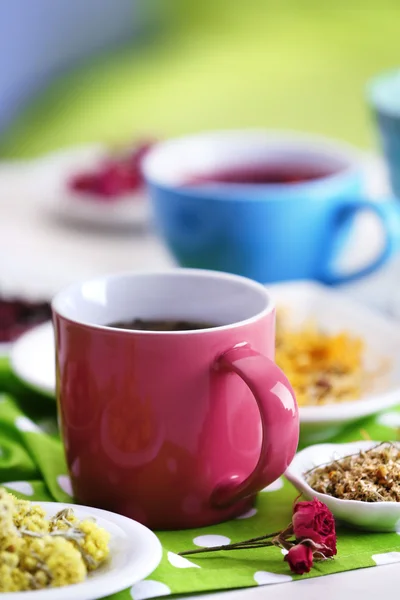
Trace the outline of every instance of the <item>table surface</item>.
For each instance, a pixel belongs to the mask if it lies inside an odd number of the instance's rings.
[[[0,288],[2,293],[19,293],[35,297],[52,295],[61,287],[75,280],[123,270],[160,270],[174,266],[174,262],[151,229],[128,232],[108,232],[74,228],[53,219],[43,210],[30,184],[29,169],[18,165],[2,165],[0,171]],[[267,593],[270,600],[290,599],[307,600],[322,596],[327,600],[354,596],[368,598],[376,597],[380,594],[393,591],[400,582],[400,567],[396,564],[376,568],[370,568],[296,582],[289,585],[270,585],[268,590],[257,588],[212,594],[212,600],[240,600],[245,597],[260,598]],[[400,292],[398,284],[400,277],[400,259],[396,258],[378,273],[350,285],[343,286],[343,291],[375,307],[400,315]],[[348,252],[355,263],[367,248],[369,253],[378,251],[381,240],[381,233],[374,222],[367,219],[360,223]],[[372,195],[380,196],[386,189],[385,174],[378,162],[374,162],[374,173],[369,183],[369,189]]]

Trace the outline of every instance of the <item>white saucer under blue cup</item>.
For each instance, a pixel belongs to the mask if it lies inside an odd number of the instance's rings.
[[[378,75],[369,82],[368,87],[368,100],[372,107],[377,125],[382,148],[387,163],[391,185],[396,196],[400,199],[400,67],[398,69]]]
[[[342,283],[368,274],[377,269],[396,252],[400,238],[400,204],[392,199],[376,202],[366,198],[364,190],[364,154],[349,145],[322,137],[291,133],[256,130],[241,130],[205,133],[158,143],[146,157],[142,166],[150,194],[156,226],[160,235],[179,264],[184,267],[211,269],[239,274],[264,283],[303,279],[316,280],[330,284]],[[315,166],[329,174],[311,180],[294,183],[189,183],[191,179],[242,166],[261,164],[269,164]],[[362,211],[372,212],[382,224],[385,240],[381,253],[365,266],[350,273],[337,271],[337,262],[350,236],[355,218]]]

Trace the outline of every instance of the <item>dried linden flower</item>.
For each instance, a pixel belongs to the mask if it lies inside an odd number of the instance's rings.
[[[16,498],[0,487],[0,592],[24,591],[69,585],[84,581],[88,571],[96,569],[109,555],[109,533],[97,526],[94,520],[79,521],[71,508],[62,510],[50,520],[46,519],[46,514],[42,507],[30,503]]]

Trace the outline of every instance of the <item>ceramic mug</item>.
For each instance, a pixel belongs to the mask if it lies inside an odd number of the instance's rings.
[[[387,163],[391,185],[396,196],[400,199],[400,69],[380,74],[371,80],[368,85],[368,99],[373,111],[377,125],[382,148]]]
[[[156,529],[190,528],[213,524],[240,515],[252,506],[256,493],[282,475],[296,452],[299,432],[298,409],[289,381],[273,361],[275,337],[275,309],[267,290],[256,282],[234,275],[196,270],[177,269],[161,273],[130,273],[100,278],[71,286],[57,295],[53,301],[56,350],[57,397],[62,435],[74,493],[78,502],[123,514]],[[109,327],[110,323],[138,317],[148,319],[180,319],[217,324],[214,328],[171,332],[129,330]]]
[[[365,198],[363,191],[363,155],[346,144],[313,136],[255,131],[228,131],[201,134],[160,143],[144,158],[143,169],[151,197],[157,230],[181,266],[220,270],[244,275],[262,283],[296,279],[315,279],[331,284],[347,281],[369,274],[380,266],[393,254],[400,231],[399,209],[395,201],[374,202]],[[366,210],[374,212],[384,228],[386,241],[380,255],[371,263],[352,273],[339,273],[335,265],[352,226],[356,214]],[[226,183],[207,181],[207,177],[229,170],[233,172],[248,164],[253,168],[263,164],[289,168],[312,169],[318,176],[295,183]]]

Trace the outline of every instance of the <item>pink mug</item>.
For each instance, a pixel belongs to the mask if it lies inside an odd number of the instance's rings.
[[[238,516],[253,505],[256,493],[283,474],[295,454],[299,432],[298,410],[292,389],[286,377],[273,361],[275,337],[275,309],[267,291],[261,284],[239,276],[209,271],[176,269],[157,273],[129,273],[103,277],[71,286],[57,295],[52,303],[56,341],[57,396],[62,434],[75,497],[80,503],[117,512],[137,520],[154,529],[176,529],[205,526]],[[205,329],[166,332],[119,329],[108,325],[136,318],[206,322],[217,326]]]

